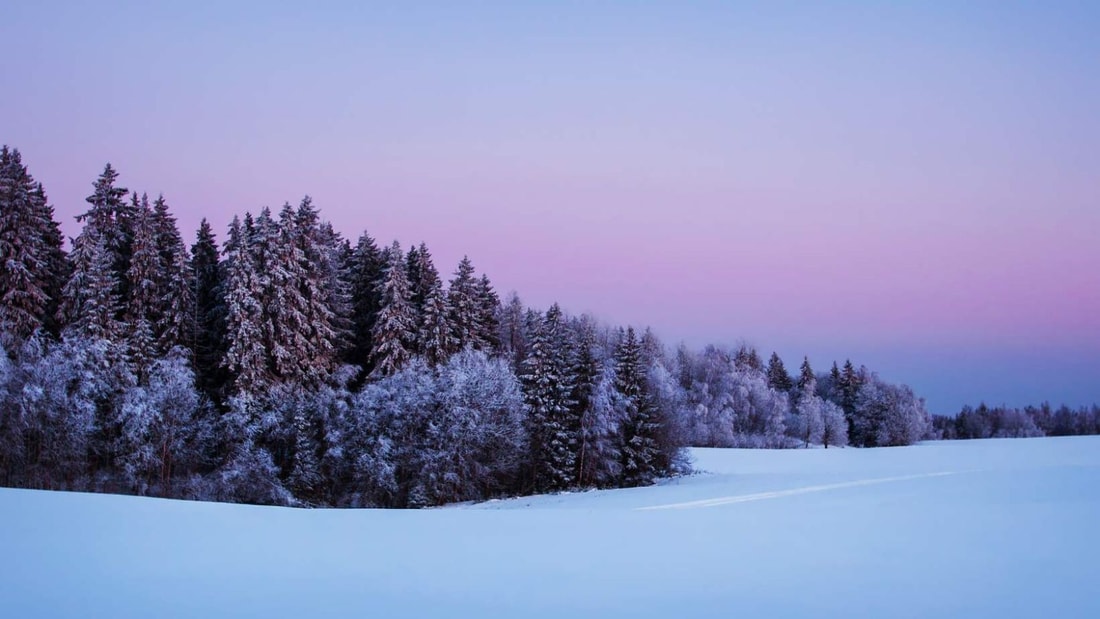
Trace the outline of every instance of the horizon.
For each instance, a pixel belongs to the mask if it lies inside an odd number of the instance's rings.
[[[20,150],[33,176],[43,183],[66,237],[74,235],[92,183],[108,160],[120,171],[120,185],[153,196],[163,192],[190,247],[200,218],[208,217],[221,243],[231,216],[311,195],[326,220],[352,241],[366,229],[378,242],[427,243],[446,278],[465,253],[503,294],[515,289],[529,306],[544,308],[553,302],[614,324],[651,326],[667,345],[750,342],[766,357],[777,350],[792,373],[806,354],[818,373],[847,358],[915,389],[933,413],[954,414],[965,404],[1100,403],[1100,363],[1100,192],[1093,177],[1100,161],[1100,45],[1091,34],[1100,22],[1100,6],[1063,4],[1042,9],[998,4],[782,8],[717,5],[686,7],[458,7],[315,10],[260,5],[161,7],[122,3],[104,7],[10,6],[0,32],[22,56],[5,81],[36,87],[11,91],[0,104],[4,143]]]

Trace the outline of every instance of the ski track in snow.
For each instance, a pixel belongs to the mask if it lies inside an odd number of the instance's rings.
[[[636,508],[637,511],[669,510],[696,509],[772,499],[839,489],[919,479],[949,476],[971,471],[944,471],[940,472],[858,480],[839,483],[811,486],[782,490],[713,498],[686,502],[666,504]]]

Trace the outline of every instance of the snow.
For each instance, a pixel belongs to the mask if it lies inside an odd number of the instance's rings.
[[[928,443],[905,448],[766,451],[695,449],[696,467],[709,473],[637,489],[583,492],[504,500],[417,511],[287,509],[69,493],[0,489],[0,612],[6,617],[346,617],[609,617],[719,617],[742,616],[797,617],[1091,617],[1100,616],[1100,596],[1095,595],[1100,528],[1100,436]]]

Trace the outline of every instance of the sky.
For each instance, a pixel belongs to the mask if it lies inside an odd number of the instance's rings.
[[[109,160],[124,187],[166,197],[188,238],[206,216],[222,236],[232,215],[310,197],[340,232],[353,239],[365,230],[381,242],[427,243],[444,274],[466,253],[502,292],[517,290],[527,304],[591,313],[612,324],[650,325],[668,344],[752,343],[766,355],[777,350],[793,372],[806,354],[817,371],[848,358],[913,387],[936,413],[953,413],[964,404],[1100,403],[1100,36],[1100,3],[1086,2],[530,2],[240,2],[3,2],[0,6],[0,141],[21,150],[32,174],[43,183],[67,235],[75,237],[91,184]]]

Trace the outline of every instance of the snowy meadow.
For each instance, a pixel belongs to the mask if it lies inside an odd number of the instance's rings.
[[[649,487],[555,494],[421,510],[310,510],[17,489],[0,489],[1,598],[10,617],[280,617],[377,616],[381,617],[596,616],[967,617],[1098,617],[1095,558],[1100,546],[1100,437],[935,442],[897,448],[780,450],[692,449],[697,474]]]

